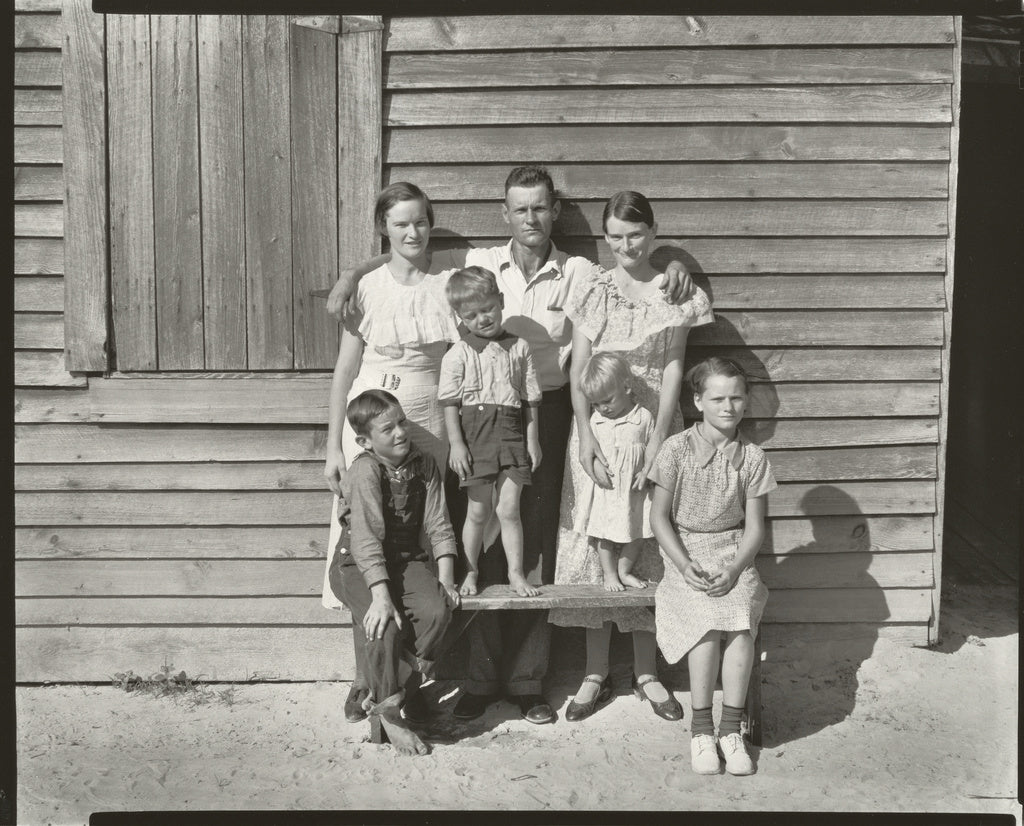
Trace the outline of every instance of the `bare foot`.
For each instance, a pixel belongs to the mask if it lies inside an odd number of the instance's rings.
[[[624,591],[625,587],[616,574],[605,572],[603,580],[605,590],[611,592],[617,592]]]
[[[474,572],[466,573],[463,583],[459,586],[459,593],[464,596],[471,596],[477,594],[477,585],[478,573]]]
[[[413,731],[409,729],[407,723],[394,711],[390,710],[380,715],[381,722],[390,742],[401,755],[425,755],[430,753],[430,747],[419,738]]]
[[[529,584],[522,575],[514,574],[509,574],[509,585],[519,596],[538,596],[540,593],[539,589]]]
[[[624,586],[640,589],[646,588],[648,583],[646,581],[642,580],[631,574],[627,573],[625,574],[620,574],[620,580]]]

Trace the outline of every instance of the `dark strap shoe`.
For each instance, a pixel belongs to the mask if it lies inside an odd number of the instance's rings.
[[[423,694],[420,690],[416,690],[407,692],[405,700],[401,708],[403,716],[410,722],[414,724],[423,724],[429,721],[430,712]]]
[[[647,695],[643,687],[652,682],[657,682],[657,678],[646,674],[644,678],[640,683],[634,674],[632,684],[633,690],[638,699],[649,702],[655,714],[668,721],[680,721],[683,717],[683,710],[681,705],[669,691],[669,699],[661,702],[656,702]]]
[[[612,699],[613,693],[609,674],[603,680],[599,680],[593,676],[586,676],[583,681],[600,684],[600,689],[594,699],[586,703],[578,703],[574,698],[569,704],[565,713],[566,721],[577,722],[585,719],[592,715],[598,708]]]
[[[542,695],[536,694],[510,696],[509,700],[518,706],[524,719],[535,724],[543,724],[555,722],[555,714],[550,705]]]

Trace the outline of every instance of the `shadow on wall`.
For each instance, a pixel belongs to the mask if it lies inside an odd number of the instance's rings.
[[[585,215],[576,202],[565,198],[556,192],[561,204],[560,215],[553,228],[553,242],[560,250],[571,246],[573,254],[582,256],[593,262],[598,262],[598,237],[603,238],[603,229],[600,225],[591,226]]]
[[[808,736],[846,719],[855,709],[859,691],[872,691],[870,683],[861,684],[858,675],[861,664],[871,656],[878,636],[878,625],[887,621],[890,615],[884,593],[869,572],[872,544],[869,526],[854,498],[833,485],[818,485],[807,492],[800,501],[800,512],[809,518],[810,540],[788,548],[793,537],[784,535],[782,524],[769,522],[769,532],[757,564],[770,588],[769,611],[779,624],[767,636],[771,639],[762,671],[762,700],[764,711],[764,746],[773,747]],[[807,566],[820,560],[835,568],[834,589],[821,588],[818,578],[808,581]],[[814,624],[799,621],[803,617],[814,617]]]

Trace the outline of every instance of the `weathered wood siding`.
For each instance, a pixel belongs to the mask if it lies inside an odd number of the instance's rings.
[[[882,634],[920,645],[936,635],[941,464],[950,288],[951,145],[958,50],[954,18],[549,18],[543,28],[515,18],[387,19],[383,36],[380,154],[328,124],[353,118],[345,102],[311,133],[331,98],[316,81],[331,66],[364,66],[379,32],[301,31],[278,18],[147,19],[148,38],[117,35],[130,21],[106,19],[107,92],[166,63],[180,73],[152,117],[175,103],[189,114],[198,87],[198,161],[131,179],[132,187],[164,175],[175,195],[159,208],[179,226],[149,225],[173,242],[158,265],[202,285],[200,313],[189,290],[172,298],[194,343],[161,365],[163,327],[148,325],[162,375],[92,377],[82,390],[21,387],[16,391],[16,553],[19,680],[104,679],[117,670],[153,671],[164,662],[216,679],[351,677],[348,617],[319,607],[329,497],[321,479],[329,375],[187,372],[202,356],[206,371],[328,367],[297,344],[299,305],[338,249],[343,261],[354,238],[350,223],[322,214],[336,198],[367,198],[349,179],[310,179],[309,170],[361,151],[363,169],[383,161],[382,179],[415,181],[434,197],[439,227],[480,244],[506,239],[498,205],[508,168],[522,162],[545,163],[564,196],[555,242],[609,264],[599,225],[601,201],[618,188],[638,189],[653,198],[662,242],[677,247],[712,295],[719,322],[692,335],[689,358],[720,351],[740,359],[756,375],[749,432],[768,449],[782,487],[770,500],[769,536],[758,565],[772,593],[764,628],[767,648],[783,634],[840,640]],[[19,247],[18,284],[52,297],[42,312],[59,313],[60,247]],[[56,321],[33,317],[20,341],[38,341]],[[121,133],[111,108],[110,158],[125,161]],[[117,319],[119,272],[137,278],[112,252],[112,298]],[[199,246],[188,231],[196,206],[192,178],[198,175]],[[144,45],[146,61],[117,58],[117,49]],[[111,237],[118,238],[114,170],[111,162]],[[291,359],[278,361],[270,341],[295,343]],[[57,191],[53,165],[34,175]],[[297,239],[326,234],[325,247],[309,247]],[[159,50],[189,55],[185,68]],[[61,131],[59,118],[32,129]],[[319,359],[337,345],[323,337]]]

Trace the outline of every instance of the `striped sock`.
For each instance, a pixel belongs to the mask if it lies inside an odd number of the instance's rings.
[[[732,733],[739,733],[740,727],[740,722],[744,709],[740,707],[733,707],[723,704],[721,719],[719,727],[719,736],[724,737]]]
[[[691,736],[695,736],[703,734],[714,736],[714,728],[712,712],[712,707],[702,709],[692,708],[691,729]]]

